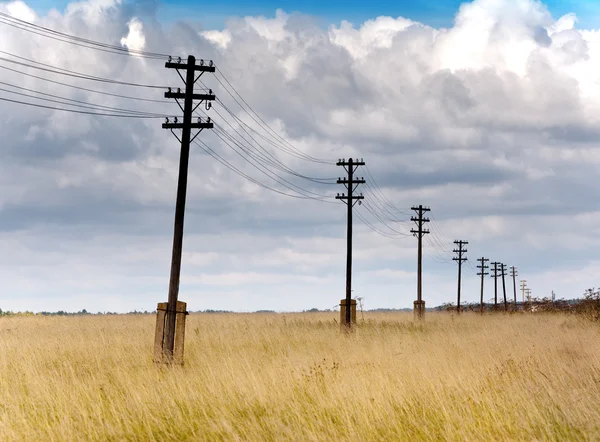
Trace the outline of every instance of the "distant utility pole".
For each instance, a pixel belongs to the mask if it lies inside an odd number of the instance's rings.
[[[497,309],[497,279],[499,275],[498,274],[498,268],[499,262],[492,262],[491,265],[493,265],[493,274],[490,276],[494,278],[494,305],[494,309]]]
[[[480,272],[476,274],[480,276],[481,276],[481,283],[480,306],[480,313],[483,314],[484,294],[484,277],[489,274],[486,271],[484,271],[490,267],[484,263],[490,260],[483,257],[482,257],[477,260],[481,263],[477,266],[480,270]]]
[[[505,264],[503,263],[501,263],[501,267],[502,285],[503,289],[504,303],[505,310],[506,312],[508,308],[505,283],[505,278],[506,274],[505,269]]]
[[[516,310],[517,302],[517,298],[516,279],[517,275],[518,277],[517,271],[515,266],[512,266],[510,267],[511,271],[511,276],[513,280],[514,298],[514,302],[515,308]]]
[[[458,256],[452,258],[453,260],[458,262],[458,279],[457,302],[457,313],[460,314],[461,285],[461,271],[462,263],[468,259],[462,256],[467,252],[467,249],[463,249],[463,246],[468,244],[468,241],[456,240],[455,239],[454,244],[458,245],[458,249],[454,249],[452,253],[457,253]]]
[[[196,108],[203,102],[207,102],[207,109],[209,102],[216,99],[210,90],[208,94],[194,94],[194,85],[200,76],[205,72],[216,72],[212,60],[206,66],[203,59],[197,66],[195,56],[189,55],[186,63],[182,63],[180,58],[175,63],[170,56],[164,67],[171,69],[176,69],[179,76],[183,79],[179,71],[185,71],[185,93],[178,88],[174,93],[170,87],[164,98],[174,98],[181,108],[180,99],[184,100],[183,111],[183,122],[178,122],[176,118],[174,122],[169,122],[168,117],[166,122],[162,124],[162,128],[169,129],[181,143],[180,161],[175,213],[174,231],[168,301],[166,310],[163,339],[162,343],[164,356],[167,361],[172,361],[175,338],[176,318],[179,288],[183,235],[190,144],[203,129],[213,128],[211,120],[192,122],[192,115]],[[182,129],[181,138],[177,137],[172,129]],[[191,139],[191,129],[198,129],[197,133]],[[194,108],[194,100],[200,101]],[[195,72],[199,72],[197,78]]]
[[[532,289],[528,288],[526,290],[527,295],[527,299],[528,303],[531,303],[531,290]]]
[[[351,275],[352,275],[352,209],[355,204],[364,198],[363,194],[357,195],[353,194],[359,184],[365,184],[364,178],[358,179],[354,179],[354,174],[358,166],[365,166],[364,160],[354,161],[350,157],[347,162],[343,159],[338,161],[336,166],[343,166],[348,175],[346,179],[338,178],[337,183],[342,184],[347,188],[348,194],[337,194],[336,199],[342,200],[347,206],[347,252],[346,275],[346,292],[345,315],[345,325],[350,329],[352,325]]]
[[[526,283],[528,281],[524,280],[521,280],[520,282],[521,286],[522,296],[522,302],[524,305],[525,301],[525,297]]]
[[[418,208],[414,206],[410,208],[417,213],[417,217],[411,217],[411,221],[415,222],[417,226],[417,229],[411,229],[411,233],[418,238],[418,260],[417,283],[417,299],[414,303],[414,312],[419,319],[423,318],[425,311],[424,302],[422,299],[422,239],[425,234],[430,234],[429,230],[423,228],[424,224],[431,221],[427,218],[424,218],[424,214],[431,210],[419,204]]]

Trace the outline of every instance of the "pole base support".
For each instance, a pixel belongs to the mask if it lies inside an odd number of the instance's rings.
[[[185,327],[186,317],[188,313],[186,309],[187,305],[185,302],[177,301],[176,312],[176,317],[175,336],[173,354],[172,358],[165,354],[163,347],[165,337],[164,335],[167,309],[168,303],[158,303],[157,308],[157,318],[155,331],[154,350],[154,363],[170,364],[173,363],[183,365],[184,344],[185,332]]]
[[[342,331],[348,331],[353,328],[356,324],[356,308],[357,302],[353,298],[351,301],[351,323],[349,328],[346,322],[346,299],[342,299],[340,302],[340,326]]]
[[[421,300],[421,301],[416,300],[418,301],[414,301],[414,319],[418,319],[419,320],[424,319],[425,313],[425,301]]]

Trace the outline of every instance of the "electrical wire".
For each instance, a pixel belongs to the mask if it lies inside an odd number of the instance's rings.
[[[262,183],[248,175],[230,163],[206,144],[202,141],[198,140],[194,140],[193,143],[199,146],[208,154],[226,167],[233,171],[233,172],[264,189],[274,192],[281,195],[298,199],[315,199],[299,195],[289,194],[274,188]]]
[[[166,100],[162,100],[150,99],[106,92],[82,87],[49,79],[44,77],[38,76],[14,69],[4,66],[0,64],[0,68],[25,76],[45,81],[51,83],[56,84],[75,89],[119,98],[148,102],[167,103],[172,104],[176,104],[175,102]]]
[[[164,118],[164,116],[146,116],[142,115],[120,114],[97,113],[86,111],[76,111],[78,110],[60,108],[49,106],[9,99],[8,98],[0,97],[0,101],[10,102],[18,104],[26,105],[35,107],[68,112],[100,116],[122,117],[127,118]]]
[[[227,93],[231,96],[241,109],[249,115],[251,119],[252,119],[267,132],[271,133],[275,138],[280,140],[289,147],[285,150],[290,154],[304,160],[319,163],[329,164],[335,162],[332,160],[318,159],[299,150],[273,130],[254,110],[240,94],[224,75],[217,66],[216,71],[223,79],[229,87],[229,89],[216,74],[215,78]],[[240,99],[245,104],[248,109],[247,109],[240,103]],[[229,90],[230,87],[239,99]]]
[[[160,117],[165,117],[165,114],[153,113],[142,111],[126,109],[89,103],[85,101],[72,99],[31,89],[18,86],[6,82],[0,81],[0,83],[16,89],[23,90],[50,97],[56,98],[59,100],[47,99],[33,95],[1,88],[0,91],[6,92],[22,96],[55,103],[64,104],[71,106],[99,110],[110,110],[118,112],[139,115],[144,115]],[[71,104],[73,103],[81,103],[79,104]]]
[[[59,41],[65,42],[83,47],[116,54],[134,56],[152,59],[165,59],[171,55],[133,49],[121,46],[113,45],[61,32],[17,18],[5,13],[0,12],[0,22],[16,28]]]
[[[269,170],[254,159],[251,155],[245,157],[232,143],[248,155],[248,151],[242,146],[234,140],[228,139],[228,135],[221,133],[217,129],[214,133],[224,144],[230,148],[237,154],[249,163],[256,169],[279,184],[290,190],[298,193],[308,199],[312,199],[326,203],[336,203],[333,201],[329,201],[330,197],[318,194],[309,190],[303,188],[292,183],[274,172]]]
[[[225,106],[223,106],[228,113],[236,120],[242,129],[247,134],[257,147],[265,153],[267,157],[263,156],[264,160],[280,170],[300,178],[319,184],[336,184],[335,178],[320,178],[307,176],[299,173],[293,170],[287,166],[265,148],[246,130],[246,126],[252,129],[238,118],[238,117]],[[245,141],[252,147],[252,144],[236,129],[233,126],[217,109],[213,108],[213,109],[218,115],[224,121]]]
[[[387,233],[380,230],[376,227],[370,222],[365,219],[361,214],[360,211],[355,211],[354,214],[369,228],[373,231],[384,237],[391,239],[399,239],[397,236],[391,235]]]
[[[396,212],[401,215],[407,216],[411,213],[406,210],[402,210],[396,207],[385,195],[376,181],[367,165],[364,165],[365,169],[370,180],[375,190],[382,202],[383,203]],[[392,213],[391,216],[395,216]]]
[[[22,60],[25,60],[42,66],[38,66],[10,59],[4,57],[0,57],[0,60],[11,63],[51,73],[64,75],[87,80],[113,84],[156,89],[166,89],[169,87],[163,86],[153,85],[119,81],[120,80],[109,79],[101,77],[91,76],[91,75],[69,70],[40,62],[16,55],[0,50],[0,53],[6,54]]]

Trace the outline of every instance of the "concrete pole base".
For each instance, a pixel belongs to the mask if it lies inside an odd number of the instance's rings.
[[[418,301],[414,301],[414,319],[419,320],[424,319],[425,313],[425,301],[420,301],[416,300]]]

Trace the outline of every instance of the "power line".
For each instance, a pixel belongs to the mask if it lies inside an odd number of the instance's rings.
[[[248,153],[248,150],[239,144],[235,139],[231,139],[229,134],[224,135],[227,139],[228,138],[244,152],[249,156],[245,156],[242,154],[224,138],[223,139],[223,134],[216,130],[214,132],[217,137],[237,154],[243,158],[255,168],[267,176],[290,190],[294,191],[308,198],[313,199],[320,200],[324,202],[328,202],[329,197],[311,191],[303,188],[291,182],[274,172],[269,170],[263,165],[256,161],[252,154]],[[299,191],[292,188],[293,187],[300,190]],[[311,194],[315,196],[306,195],[308,194]]]
[[[252,149],[256,150],[258,155],[260,155],[261,159],[281,171],[306,180],[319,184],[336,184],[333,182],[327,182],[335,179],[333,178],[319,178],[307,176],[294,171],[283,163],[264,147],[243,128],[242,128],[255,144],[264,154],[260,152],[236,129],[233,126],[223,115],[213,108],[216,113],[220,116],[223,121],[230,126],[237,135],[249,145]],[[228,133],[223,129],[219,129],[223,132]]]
[[[6,54],[22,60],[25,60],[42,66],[38,66],[9,59],[4,57],[0,57],[0,60],[19,65],[48,72],[87,80],[113,84],[124,85],[138,87],[158,89],[167,89],[167,86],[162,86],[120,81],[101,77],[91,76],[91,75],[69,70],[19,56],[0,50],[0,53]]]
[[[51,83],[56,84],[75,89],[119,98],[133,100],[148,102],[165,103],[173,104],[173,102],[168,101],[164,100],[150,99],[144,98],[111,93],[82,87],[49,79],[44,77],[38,76],[32,74],[7,67],[0,64],[0,68],[25,76],[45,81]]]
[[[236,121],[240,126],[244,126],[256,134],[277,149],[289,155],[299,159],[306,159],[301,155],[305,154],[300,155],[294,151],[283,145],[264,136],[264,135],[252,128],[242,120],[232,111],[220,100],[218,98],[218,102]],[[329,162],[324,162],[321,164],[329,164]],[[238,105],[242,106],[238,102]],[[336,180],[333,177],[332,180]]]
[[[150,99],[106,92],[82,87],[49,79],[31,74],[4,66],[0,64],[0,68],[25,76],[45,81],[51,83],[56,84],[75,89],[99,94],[109,96],[125,99],[148,102],[165,103],[173,104],[171,102],[164,100]]]
[[[215,69],[223,78],[223,79],[252,113],[251,114],[229,90],[221,80],[216,75],[215,78],[225,90],[244,111],[258,124],[289,147],[290,152],[296,152],[299,158],[310,161],[327,164],[331,163],[331,160],[319,159],[311,156],[302,152],[296,148],[272,129],[253,109],[246,101],[218,68]],[[252,114],[254,114],[261,122],[257,121]]]
[[[38,104],[31,103],[0,97],[0,101],[12,102],[13,103],[31,106],[35,107],[68,112],[91,115],[100,116],[120,117],[129,118],[164,118],[164,115],[160,116],[147,116],[143,115],[121,114],[97,113],[86,111],[76,111],[78,110],[60,108]]]
[[[274,192],[281,195],[298,199],[314,199],[298,195],[290,194],[281,191],[277,189],[271,187],[253,178],[242,171],[230,163],[221,156],[209,146],[205,143],[199,140],[195,140],[193,144],[197,144],[200,147],[208,154],[233,172],[264,189]],[[320,200],[316,201],[324,202]]]
[[[386,204],[392,209],[398,213],[405,216],[411,215],[408,211],[399,209],[392,203],[387,198],[377,183],[373,176],[368,167],[365,167],[368,176],[373,184],[374,190],[375,188],[375,193],[378,193],[381,200],[385,206]],[[391,212],[390,215],[394,216]]]
[[[76,107],[97,110],[110,110],[127,114],[153,116],[159,118],[165,117],[165,114],[152,113],[140,111],[107,106],[90,103],[80,100],[71,99],[26,88],[25,88],[0,81],[0,84],[4,84],[17,89],[24,90],[51,97],[58,98],[58,100],[49,99],[21,92],[17,92],[2,88],[0,90],[6,92],[43,101],[51,102]],[[82,103],[80,104],[72,104],[74,103]]]
[[[262,165],[258,164],[250,159],[255,159],[250,155],[251,158],[246,157],[242,154],[220,134],[219,129],[213,132],[221,141],[255,168],[267,176],[288,189],[298,193],[309,199],[313,199],[332,204],[335,202],[329,201],[329,197],[315,193],[294,184],[274,172],[269,170]],[[233,139],[233,143],[237,145],[241,150],[248,154],[247,150]],[[311,193],[316,196],[307,195],[302,192]],[[295,190],[293,187],[301,191]]]
[[[0,12],[0,22],[19,29],[59,41],[65,42],[87,48],[123,55],[135,56],[153,59],[163,59],[170,56],[165,54],[133,49],[121,46],[113,45],[61,32],[17,18],[5,13]]]

